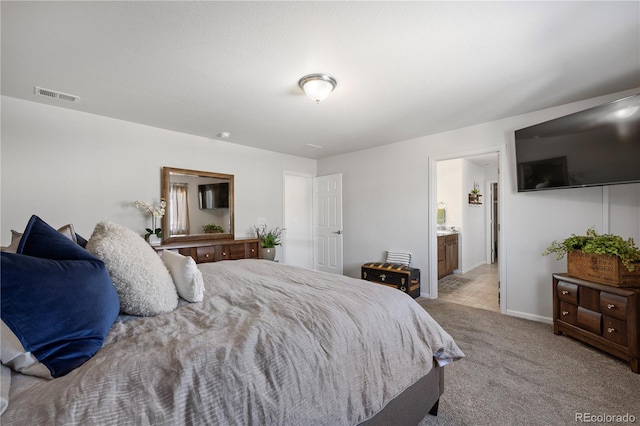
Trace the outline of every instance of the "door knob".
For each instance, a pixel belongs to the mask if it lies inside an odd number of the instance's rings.
[[[338,234],[339,235],[343,234],[343,231],[339,230],[334,232],[334,233]]]

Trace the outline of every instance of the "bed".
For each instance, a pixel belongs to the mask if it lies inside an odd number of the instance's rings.
[[[154,316],[117,315],[98,351],[75,369],[51,380],[12,371],[7,408],[0,419],[3,425],[24,424],[176,425],[182,424],[241,425],[415,425],[429,412],[436,414],[444,382],[443,366],[464,356],[451,337],[409,296],[394,289],[360,280],[285,265],[265,260],[252,259],[217,262],[197,265],[203,286],[203,300],[192,304],[180,299],[175,310]]]

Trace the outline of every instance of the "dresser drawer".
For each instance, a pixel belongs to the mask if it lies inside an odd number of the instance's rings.
[[[198,263],[215,262],[215,252],[216,246],[207,246],[205,247],[197,247],[196,254],[197,252],[197,257],[196,261]]]
[[[602,314],[586,309],[582,307],[578,307],[577,318],[577,322],[579,327],[583,329],[599,335],[601,335],[602,327]]]
[[[561,301],[560,306],[559,319],[565,322],[569,323],[573,325],[577,325],[577,306],[566,302]]]
[[[627,344],[627,323],[619,319],[605,316],[603,318],[603,330],[602,335],[608,340],[612,341],[621,345],[626,346]]]
[[[231,254],[231,246],[227,244],[223,245],[217,245],[215,248],[215,257],[216,261],[219,261],[232,259]]]
[[[245,258],[258,258],[259,254],[258,243],[256,242],[252,242],[254,243],[246,243],[244,244],[245,254]]]
[[[627,298],[622,296],[617,295],[606,292],[601,292],[600,297],[600,311],[605,315],[611,317],[617,318],[622,320],[626,320],[627,314]]]
[[[576,304],[578,304],[578,287],[577,285],[561,281],[559,281],[557,285],[557,295],[560,300]]]
[[[188,256],[192,257],[195,262],[198,263],[197,254],[197,252],[195,248],[180,248],[179,250],[178,248],[178,253],[184,256]]]
[[[237,244],[233,245],[224,246],[225,252],[222,258],[231,260],[242,259],[245,257],[245,249],[244,244]]]
[[[596,289],[588,288],[581,285],[578,289],[578,296],[579,306],[591,311],[600,312],[600,292]]]

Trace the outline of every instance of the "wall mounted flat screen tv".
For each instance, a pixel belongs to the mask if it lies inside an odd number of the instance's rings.
[[[517,188],[519,192],[564,188],[609,185],[640,182],[640,94],[622,99],[515,131],[515,143],[517,170]]]
[[[229,207],[229,182],[220,182],[222,183],[206,184],[202,184],[198,185],[199,207],[202,210],[210,210]]]

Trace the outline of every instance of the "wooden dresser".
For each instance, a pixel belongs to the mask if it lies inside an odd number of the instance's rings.
[[[631,288],[623,288],[604,285],[570,277],[565,274],[553,274],[553,310],[554,334],[566,334],[629,362],[631,369],[634,373],[640,373],[640,290]]]
[[[259,239],[235,239],[233,240],[218,240],[172,243],[153,247],[158,251],[167,250],[178,250],[179,253],[186,256],[190,256],[198,263],[214,262],[218,261],[255,258],[259,258]]]

